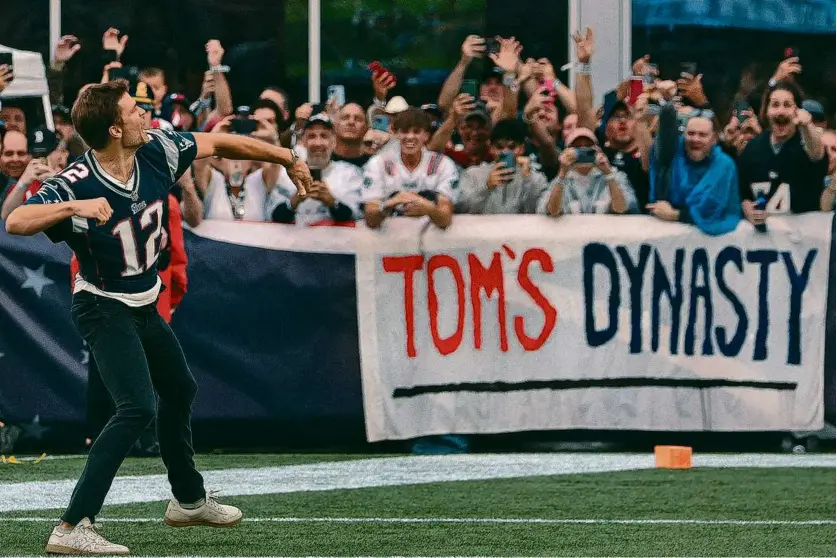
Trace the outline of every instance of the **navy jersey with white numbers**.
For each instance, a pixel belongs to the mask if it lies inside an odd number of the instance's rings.
[[[150,142],[142,146],[136,153],[134,170],[128,182],[124,183],[107,174],[95,158],[92,151],[88,151],[55,176],[45,181],[40,190],[25,204],[46,204],[105,197],[113,210],[112,218],[100,227],[95,220],[73,217],[59,223],[44,231],[53,242],[66,242],[75,253],[79,262],[82,279],[104,292],[136,294],[150,291],[158,283],[157,262],[164,233],[164,216],[169,190],[190,166],[198,153],[194,135],[149,129]]]

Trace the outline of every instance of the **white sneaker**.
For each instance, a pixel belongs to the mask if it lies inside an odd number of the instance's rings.
[[[241,520],[243,515],[240,509],[233,506],[220,504],[214,492],[208,492],[203,505],[195,509],[184,509],[175,499],[171,499],[167,507],[164,518],[166,524],[173,527],[204,526],[221,527],[231,527],[237,525]]]
[[[46,554],[75,555],[126,555],[130,552],[127,547],[109,542],[98,532],[96,527],[86,518],[85,518],[69,532],[61,531],[58,526],[55,527],[48,541],[46,548]]]

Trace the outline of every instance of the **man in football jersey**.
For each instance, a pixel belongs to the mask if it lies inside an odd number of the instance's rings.
[[[189,134],[147,129],[142,111],[128,92],[127,83],[121,80],[88,87],[77,99],[71,112],[76,129],[91,149],[62,172],[45,181],[38,193],[12,212],[5,223],[9,234],[32,235],[42,231],[54,242],[66,242],[78,256],[80,269],[74,287],[72,314],[74,323],[89,346],[103,380],[116,405],[116,412],[90,449],[89,457],[60,524],[54,528],[46,548],[48,553],[97,555],[129,553],[129,549],[102,538],[93,525],[123,459],[156,413],[158,442],[174,497],[165,509],[165,523],[175,527],[198,525],[221,527],[236,525],[243,515],[239,509],[221,504],[205,490],[203,478],[194,466],[190,419],[197,388],[178,341],[155,307],[161,284],[156,265],[161,248],[164,209],[170,189],[196,158],[215,156],[259,160],[284,165],[303,196],[312,182],[307,168],[292,151],[247,137],[224,134]]]
[[[447,156],[427,150],[425,146],[430,137],[431,123],[426,113],[417,108],[411,108],[396,115],[393,126],[398,142],[398,149],[388,149],[371,158],[364,168],[365,175],[362,196],[366,222],[369,227],[378,228],[389,215],[403,215],[413,217],[428,216],[433,223],[441,228],[447,228],[450,224],[458,194],[459,175],[455,163]]]
[[[762,225],[770,214],[799,213],[818,210],[828,164],[822,139],[822,131],[812,123],[811,115],[800,107],[802,102],[801,93],[796,85],[787,81],[779,81],[768,89],[761,119],[767,122],[767,129],[749,142],[737,160],[742,208],[745,218],[755,225]]]

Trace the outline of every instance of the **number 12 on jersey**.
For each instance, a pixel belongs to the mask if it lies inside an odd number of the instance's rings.
[[[137,236],[131,217],[124,219],[114,226],[112,234],[120,239],[125,267],[121,274],[123,277],[139,275],[152,267],[157,261],[159,254],[160,238],[162,233],[163,207],[163,202],[158,200],[143,210],[138,221],[143,232],[150,227],[154,227],[146,240],[143,261],[139,261],[141,256],[138,249]]]

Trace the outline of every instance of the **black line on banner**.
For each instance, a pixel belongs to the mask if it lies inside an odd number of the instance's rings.
[[[505,382],[474,382],[416,386],[396,388],[393,392],[393,398],[406,398],[429,394],[464,392],[487,393],[503,393],[546,389],[555,390],[564,390],[598,388],[666,387],[675,388],[711,388],[734,387],[789,391],[796,390],[797,382],[779,382],[741,381],[718,379],[683,379],[627,377],[617,378],[567,380],[533,380],[513,383]]]

